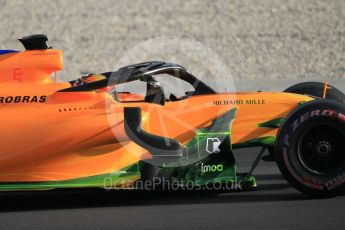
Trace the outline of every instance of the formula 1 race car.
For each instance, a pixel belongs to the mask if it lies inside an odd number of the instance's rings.
[[[265,159],[276,161],[282,174],[292,186],[307,194],[319,196],[331,196],[343,191],[345,178],[345,95],[326,83],[307,82],[293,86],[282,92],[249,92],[219,93],[179,65],[157,61],[125,66],[114,72],[91,74],[69,82],[58,82],[53,74],[62,69],[62,51],[53,49],[48,44],[48,38],[44,35],[34,35],[20,39],[26,50],[22,52],[7,50],[0,50],[0,109],[1,113],[0,166],[0,191],[27,190],[45,190],[59,188],[84,188],[88,187],[115,188],[139,188],[138,182],[153,182],[156,178],[164,183],[175,182],[182,188],[191,182],[199,188],[215,184],[237,184],[241,188],[256,187],[256,182],[251,170],[247,173],[237,173],[236,162],[233,152],[236,148],[263,147],[258,157],[253,157],[253,169],[267,149],[270,154]],[[173,94],[167,95],[158,78],[171,79],[189,84],[193,89],[180,96]],[[136,83],[145,84],[145,92],[139,93],[120,91],[121,85]]]

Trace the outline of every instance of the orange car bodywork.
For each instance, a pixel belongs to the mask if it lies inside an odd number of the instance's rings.
[[[19,52],[0,55],[0,111],[1,117],[0,134],[0,183],[64,181],[79,178],[83,178],[112,173],[134,164],[140,160],[151,157],[148,151],[131,141],[124,130],[124,107],[140,107],[142,111],[143,130],[153,134],[173,138],[184,144],[194,137],[196,129],[206,126],[213,120],[233,108],[237,108],[237,114],[231,129],[231,143],[234,145],[248,142],[254,139],[275,137],[278,129],[274,127],[260,127],[259,124],[272,120],[286,117],[289,112],[297,107],[301,102],[313,99],[306,96],[277,92],[226,93],[207,95],[197,95],[178,101],[167,101],[164,106],[145,102],[131,101],[131,98],[142,98],[144,95],[126,94],[118,94],[122,102],[114,100],[112,96],[103,91],[79,92],[56,92],[71,86],[69,82],[57,82],[51,79],[52,74],[62,69],[62,51],[49,49]]]

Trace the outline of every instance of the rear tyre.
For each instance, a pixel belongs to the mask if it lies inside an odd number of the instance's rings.
[[[309,95],[314,97],[323,98],[324,84],[319,82],[305,82],[303,83],[297,84],[290,87],[283,91],[285,92],[298,94]],[[327,90],[326,99],[338,101],[344,103],[345,103],[345,95],[341,91],[334,87],[330,85],[328,86],[332,88]]]
[[[329,100],[315,100],[304,104],[299,107],[288,116],[281,128],[277,136],[276,149],[276,160],[282,174],[289,182],[293,186],[302,192],[313,196],[324,197],[333,196],[344,191],[345,173],[345,106],[341,103]]]

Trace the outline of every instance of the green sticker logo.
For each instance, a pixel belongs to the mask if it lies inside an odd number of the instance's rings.
[[[223,170],[223,164],[220,164],[216,165],[201,165],[201,171],[202,173],[213,172],[222,172]]]

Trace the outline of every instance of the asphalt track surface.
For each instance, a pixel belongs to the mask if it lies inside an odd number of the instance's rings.
[[[280,175],[275,163],[269,163],[261,161],[259,166],[255,171],[259,185],[256,191],[236,192],[148,192],[126,191],[80,190],[37,192],[5,193],[0,195],[0,229],[137,229],[272,229],[342,229],[345,223],[345,196],[327,199],[312,199],[291,188]],[[236,152],[240,170],[247,170],[259,149],[249,149]]]

